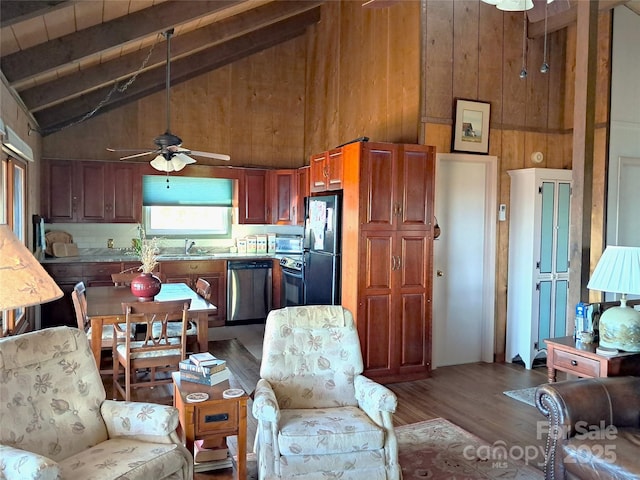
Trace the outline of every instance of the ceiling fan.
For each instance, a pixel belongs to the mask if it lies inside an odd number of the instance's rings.
[[[152,154],[156,155],[154,159],[149,164],[158,171],[169,172],[182,170],[186,165],[196,163],[189,155],[197,156],[219,160],[229,161],[231,156],[224,154],[212,153],[192,150],[182,147],[182,139],[170,132],[170,39],[174,32],[174,29],[169,29],[162,34],[166,39],[167,48],[166,71],[166,115],[167,127],[165,132],[154,139],[154,143],[157,148],[140,152],[141,149],[117,149],[107,148],[108,151],[115,152],[121,152],[134,151],[139,153],[129,155],[121,157],[120,160],[127,160],[139,158]]]

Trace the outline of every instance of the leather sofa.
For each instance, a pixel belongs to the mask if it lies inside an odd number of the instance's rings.
[[[612,377],[605,378],[572,380],[542,385],[537,388],[535,398],[537,408],[549,419],[544,467],[546,480],[603,479],[640,479],[640,377]]]

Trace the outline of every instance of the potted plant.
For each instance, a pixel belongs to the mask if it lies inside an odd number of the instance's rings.
[[[139,226],[140,234],[140,241],[136,243],[136,248],[142,265],[138,268],[142,273],[131,281],[131,291],[137,297],[139,301],[153,301],[154,297],[160,292],[161,286],[161,279],[152,273],[157,265],[158,242],[158,238],[147,239],[144,229]]]

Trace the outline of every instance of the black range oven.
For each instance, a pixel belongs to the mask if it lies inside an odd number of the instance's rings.
[[[281,289],[281,307],[305,305],[305,298],[303,268],[303,258],[289,257],[284,256],[280,260],[282,282]]]

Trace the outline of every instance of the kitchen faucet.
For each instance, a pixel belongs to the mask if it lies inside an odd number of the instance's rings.
[[[189,240],[190,239],[185,239],[185,255],[187,255],[189,254],[192,247],[195,246],[195,241]]]

